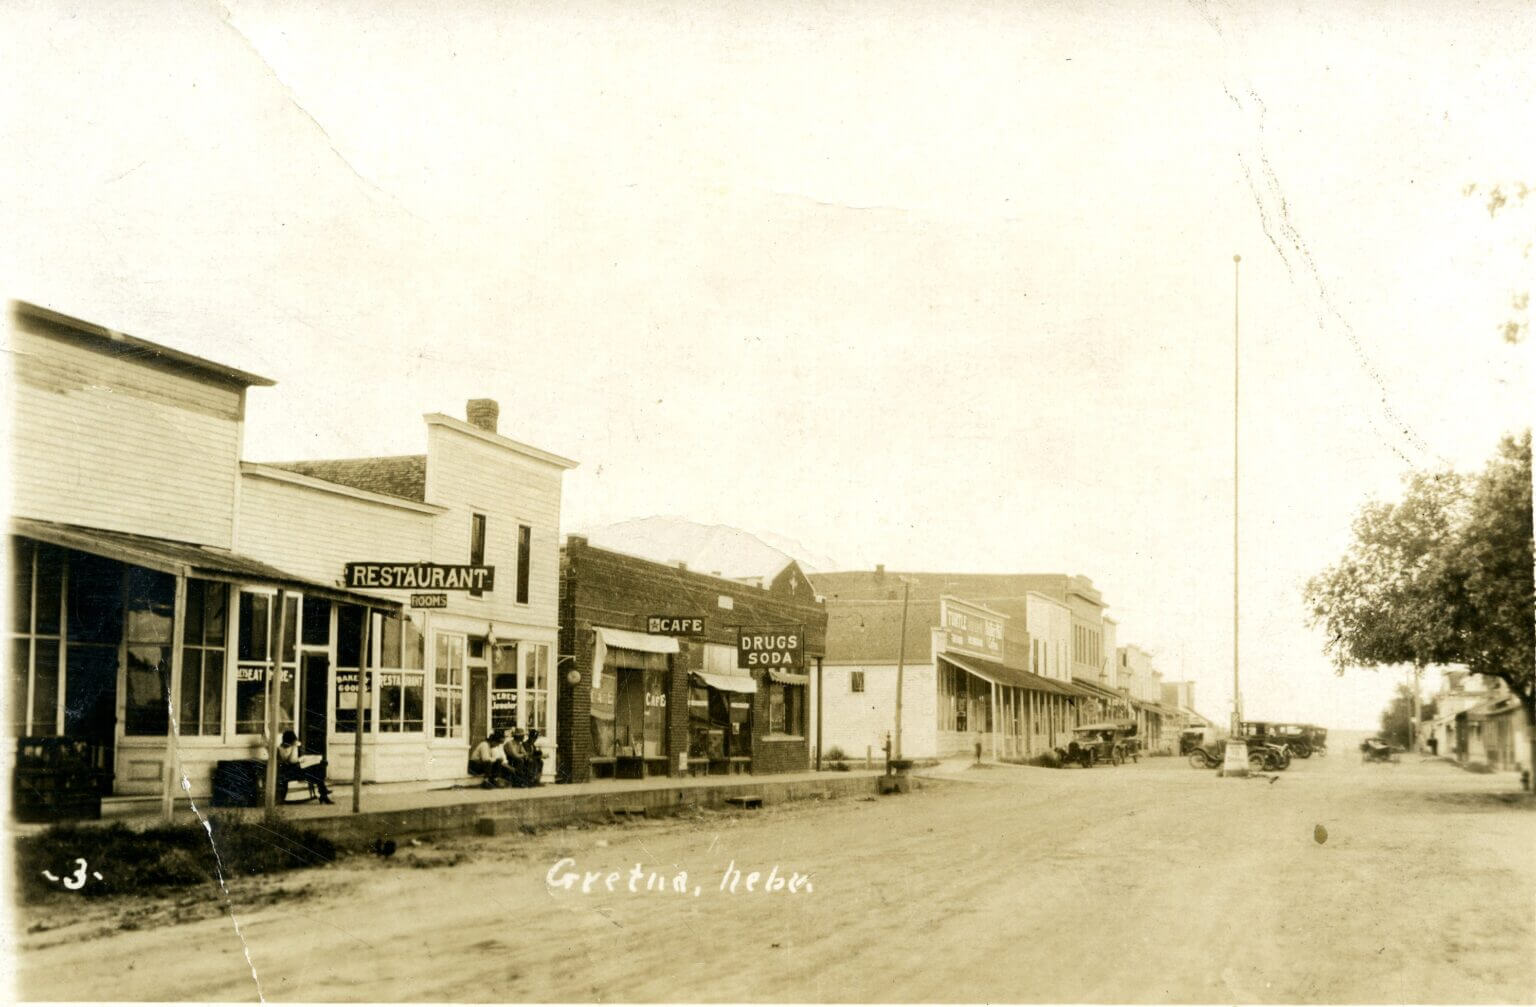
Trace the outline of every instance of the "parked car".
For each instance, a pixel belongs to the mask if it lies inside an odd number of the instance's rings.
[[[1291,755],[1303,759],[1310,758],[1313,749],[1309,734],[1308,725],[1283,723],[1276,723],[1271,726],[1271,732],[1274,738],[1285,744]]]
[[[1378,737],[1371,737],[1361,743],[1362,763],[1376,762],[1396,764],[1400,761],[1399,754],[1401,750],[1387,741]]]
[[[1246,741],[1248,765],[1251,772],[1283,770],[1288,763],[1283,747],[1255,741]],[[1188,757],[1191,766],[1198,769],[1220,768],[1224,764],[1227,739],[1223,737],[1209,742],[1194,749]]]
[[[1086,768],[1102,762],[1117,766],[1126,760],[1139,761],[1140,741],[1135,723],[1127,721],[1113,721],[1081,725],[1073,729],[1073,738],[1066,747],[1057,749],[1057,754],[1064,766],[1076,763]]]
[[[1321,755],[1327,755],[1327,729],[1311,725],[1305,725],[1308,741],[1312,752]]]

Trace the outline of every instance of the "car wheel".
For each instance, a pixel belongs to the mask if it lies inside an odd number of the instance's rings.
[[[1192,767],[1198,769],[1203,769],[1210,768],[1210,762],[1207,758],[1204,752],[1197,750],[1189,755],[1189,762]]]
[[[1257,771],[1264,771],[1267,767],[1267,762],[1263,753],[1257,752],[1252,752],[1248,758],[1249,766],[1250,770]]]

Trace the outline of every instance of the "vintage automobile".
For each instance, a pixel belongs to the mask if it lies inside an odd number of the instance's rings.
[[[1256,751],[1261,755],[1264,763],[1262,768],[1270,770],[1283,770],[1289,767],[1291,760],[1291,751],[1282,736],[1275,732],[1276,725],[1270,722],[1246,721],[1241,723],[1242,736],[1248,745],[1250,753],[1250,765],[1254,762],[1253,755]]]
[[[1285,744],[1291,755],[1304,759],[1310,758],[1313,748],[1310,738],[1310,731],[1307,725],[1283,723],[1271,724],[1271,735],[1276,742]]]
[[[1361,743],[1362,763],[1377,762],[1395,764],[1400,761],[1400,749],[1388,742],[1378,737],[1371,737]]]
[[[1199,728],[1183,730],[1180,735],[1179,746],[1179,755],[1183,756],[1191,754],[1205,744],[1207,731]]]
[[[1086,768],[1102,762],[1117,765],[1127,760],[1139,761],[1140,747],[1136,724],[1130,721],[1108,721],[1081,725],[1073,729],[1073,738],[1065,748],[1058,748],[1056,752],[1063,766],[1076,763]]]
[[[1198,769],[1218,769],[1224,764],[1225,757],[1226,737],[1221,737],[1210,741],[1198,747],[1189,753],[1188,760],[1191,766]],[[1247,746],[1249,770],[1255,772],[1283,769],[1280,751],[1274,746],[1248,740]]]
[[[1321,755],[1327,755],[1327,729],[1311,725],[1305,725],[1308,742],[1312,752]]]

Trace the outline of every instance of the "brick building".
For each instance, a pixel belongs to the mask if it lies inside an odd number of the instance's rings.
[[[791,563],[761,583],[746,583],[593,547],[584,537],[571,535],[561,551],[556,779],[579,783],[596,777],[744,772],[771,773],[802,771],[810,767],[810,737],[815,728],[810,686],[825,653],[826,613],[797,564]],[[799,659],[761,670],[738,669],[738,633],[777,636]]]

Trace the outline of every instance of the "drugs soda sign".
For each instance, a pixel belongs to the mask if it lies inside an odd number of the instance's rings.
[[[738,668],[759,670],[799,668],[803,666],[803,633],[797,628],[784,630],[742,629],[737,632],[738,648]]]

